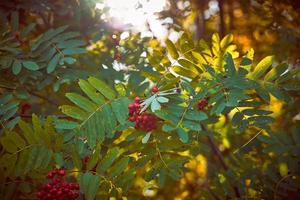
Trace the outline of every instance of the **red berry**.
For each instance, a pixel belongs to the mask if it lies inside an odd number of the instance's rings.
[[[134,101],[136,101],[134,102],[140,104],[140,99],[141,101],[140,97],[137,96],[137,98],[136,96]]]
[[[53,178],[53,174],[52,171],[50,171],[47,176],[48,179],[52,179]]]
[[[152,91],[153,94],[157,93],[159,90],[157,86],[153,86],[151,91]]]
[[[134,107],[138,109],[139,107],[140,109],[140,104],[138,103],[134,103]]]
[[[135,105],[133,104],[129,104],[128,107],[129,110],[131,110],[135,109]]]
[[[132,116],[130,118],[129,116],[129,121],[134,122],[136,119],[136,117]]]
[[[60,169],[58,172],[59,175],[61,176],[65,176],[65,170],[64,169]]]
[[[208,98],[206,98],[202,99],[202,100],[198,102],[198,109],[201,110],[202,110],[207,106],[208,102]]]
[[[86,163],[89,161],[90,157],[88,156],[86,156],[83,158],[83,162]]]

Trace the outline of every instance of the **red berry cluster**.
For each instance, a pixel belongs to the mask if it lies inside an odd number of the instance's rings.
[[[70,183],[63,180],[64,176],[65,177],[66,173],[64,169],[55,169],[57,170],[53,170],[48,173],[47,178],[51,180],[47,184],[43,185],[39,192],[37,194],[38,199],[41,200],[55,200],[53,199],[62,200],[74,200],[78,198],[79,194],[78,192],[79,188],[79,184],[75,183]]]
[[[146,131],[150,131],[156,129],[158,119],[154,114],[146,113],[140,113],[140,98],[138,97],[136,97],[134,103],[132,103],[128,105],[129,113],[129,121],[134,122],[135,122],[135,127],[136,129],[140,129]]]
[[[204,110],[205,106],[206,107],[208,103],[208,98],[207,97],[198,102],[198,110]]]

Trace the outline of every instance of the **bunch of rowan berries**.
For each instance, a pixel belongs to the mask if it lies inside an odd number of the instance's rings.
[[[64,178],[66,174],[65,170],[63,169],[57,169],[50,171],[47,176],[47,178],[51,180],[46,184],[43,185],[40,190],[37,194],[37,198],[40,200],[51,200],[55,199],[60,200],[74,200],[78,198],[79,194],[78,189],[79,191],[79,184],[77,183],[70,183],[65,181]]]
[[[208,98],[206,98],[208,97],[204,98],[200,101],[198,103],[198,110],[204,110],[204,109],[208,104]]]
[[[135,122],[135,128],[138,129],[146,131],[150,131],[156,129],[157,125],[158,118],[153,114],[149,113],[141,113],[141,107],[140,103],[141,99],[138,97],[136,97],[134,101],[134,103],[130,103],[128,106],[129,112],[129,121],[134,122]]]

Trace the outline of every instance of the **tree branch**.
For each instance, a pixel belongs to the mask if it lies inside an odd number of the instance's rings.
[[[209,144],[212,150],[216,155],[220,161],[221,164],[224,170],[227,171],[229,168],[225,162],[224,158],[221,152],[216,144],[212,135],[210,133],[208,137],[209,143]],[[234,191],[236,197],[239,198],[240,198],[240,194],[237,186],[232,185],[232,187]],[[201,125],[203,129],[203,130],[207,131],[206,127],[205,127],[202,125]]]
[[[37,93],[25,87],[24,88],[27,92],[33,96],[37,97],[46,101],[50,103],[51,104],[56,105],[54,106],[59,106],[59,104],[52,100]],[[1,88],[9,90],[15,90],[18,88],[14,87],[11,87],[3,85],[0,85],[0,89]]]

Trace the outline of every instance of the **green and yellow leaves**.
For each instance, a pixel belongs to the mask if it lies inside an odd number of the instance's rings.
[[[32,115],[32,120],[33,126],[31,126],[27,123],[23,121],[19,121],[19,127],[21,131],[20,133],[14,132],[7,132],[0,138],[0,142],[5,152],[1,159],[7,158],[12,162],[7,162],[4,166],[9,168],[9,173],[13,173],[15,177],[16,176],[21,176],[33,170],[43,169],[47,168],[49,164],[52,160],[53,152],[58,148],[56,140],[61,140],[61,137],[55,137],[53,130],[52,120],[48,117],[43,128],[42,123],[36,115]]]
[[[260,61],[254,69],[254,71],[247,76],[250,78],[256,80],[263,76],[265,73],[271,66],[273,62],[274,58],[274,56],[268,56],[266,57]]]
[[[281,63],[283,64],[280,64],[273,68],[268,72],[264,78],[264,81],[269,82],[273,81],[279,77],[288,69],[288,65],[285,63]]]
[[[178,59],[179,55],[177,51],[175,46],[171,40],[167,39],[165,43],[166,43],[166,46],[168,51],[173,59]]]

